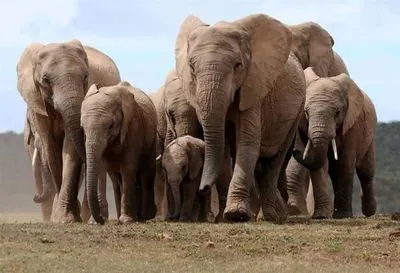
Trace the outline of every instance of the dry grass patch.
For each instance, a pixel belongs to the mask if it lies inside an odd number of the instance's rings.
[[[369,219],[357,218],[345,220],[313,221],[293,218],[288,224],[276,225],[263,222],[242,224],[189,224],[158,222],[152,222],[123,226],[111,221],[104,226],[94,226],[79,224],[66,225],[35,223],[25,224],[19,223],[15,224],[7,223],[0,224],[0,272],[158,272],[341,272],[399,272],[400,264],[400,236],[388,235],[400,227],[400,223],[393,221],[387,216],[377,216]]]

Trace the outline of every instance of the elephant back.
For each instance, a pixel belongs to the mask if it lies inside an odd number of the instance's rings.
[[[100,87],[116,85],[121,81],[119,70],[117,66],[113,60],[108,56],[102,52],[92,47],[88,46],[84,46],[84,48],[88,58],[89,68],[89,86],[95,83],[99,89]]]

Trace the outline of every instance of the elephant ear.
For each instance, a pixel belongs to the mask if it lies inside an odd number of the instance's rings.
[[[131,92],[129,87],[122,86],[120,90],[120,95],[122,114],[123,115],[122,120],[120,135],[120,141],[122,145],[125,142],[126,136],[129,130],[129,127],[131,123],[133,116],[133,110],[135,107],[136,102],[135,99],[133,92]]]
[[[191,73],[188,57],[188,43],[189,37],[192,32],[199,27],[208,25],[203,22],[197,17],[193,15],[189,15],[184,21],[179,31],[176,41],[175,50],[176,68],[176,72],[182,80],[182,87],[190,103],[194,106],[195,104],[194,98],[195,87]]]
[[[96,84],[92,84],[88,90],[88,91],[85,96],[85,98],[87,98],[99,92],[98,88]]]
[[[39,52],[45,45],[38,43],[33,43],[28,46],[23,52],[17,65],[17,88],[27,105],[33,112],[44,116],[48,116],[46,109],[45,102],[40,91],[37,87],[34,81],[34,72],[36,64],[36,60]]]
[[[205,149],[204,145],[199,145],[188,140],[186,143],[187,143],[187,149],[189,160],[189,167],[188,174],[190,179],[194,179],[200,175],[203,167],[204,161],[204,149]],[[193,139],[191,136],[189,139]],[[194,140],[197,142],[197,139]]]
[[[333,50],[334,40],[330,34],[323,28],[319,24],[312,22],[309,27],[310,33],[310,37],[308,50],[309,62],[309,66],[313,68],[316,74],[321,77],[329,77],[330,67],[332,66],[334,59],[334,55]]]
[[[309,67],[305,69],[304,72],[306,83],[307,88],[309,86],[311,82],[318,80],[320,78],[314,71],[312,67]]]
[[[249,108],[272,90],[276,80],[283,70],[289,55],[292,38],[289,29],[279,21],[272,17],[261,14],[257,14],[248,16],[237,21],[235,23],[245,28],[250,33],[250,51],[251,57],[246,78],[240,90],[240,102],[239,109],[243,111]]]
[[[349,76],[343,73],[333,78],[339,82],[343,90],[347,91],[348,106],[346,114],[343,123],[343,130],[342,128],[343,136],[351,128],[352,128],[362,112],[364,107],[364,95],[356,84]]]

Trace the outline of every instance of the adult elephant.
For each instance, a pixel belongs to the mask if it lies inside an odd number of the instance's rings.
[[[157,115],[157,139],[156,152],[157,156],[156,165],[156,173],[154,186],[155,194],[155,202],[157,209],[156,217],[159,217],[163,220],[165,220],[167,215],[167,205],[166,188],[166,184],[164,175],[161,164],[161,155],[164,150],[164,146],[166,135],[167,127],[167,123],[165,115],[164,98],[164,84],[156,92],[149,94],[150,99],[151,99],[155,107]]]
[[[198,119],[195,108],[187,101],[182,88],[182,83],[174,68],[168,74],[164,85],[163,102],[162,106],[164,107],[162,115],[164,114],[167,126],[164,147],[167,147],[169,143],[175,139],[188,135],[198,139],[204,140],[202,127]],[[228,147],[226,147],[223,163],[220,167],[222,169],[220,178],[217,180],[216,187],[218,194],[218,203],[213,202],[213,207],[218,213],[215,219],[217,223],[222,220],[223,212],[225,208],[227,195],[229,184],[232,174],[231,159]]]
[[[307,87],[305,110],[306,122],[300,126],[299,135],[300,141],[296,141],[296,147],[293,155],[295,159],[310,170],[312,179],[316,178],[316,185],[323,185],[327,184],[326,170],[329,169],[329,173],[334,189],[334,209],[333,218],[339,218],[352,217],[352,199],[353,179],[356,172],[362,186],[362,212],[367,217],[376,213],[376,202],[373,182],[375,170],[375,129],[377,122],[377,118],[374,106],[369,98],[356,84],[349,76],[344,73],[333,77],[319,77],[310,67],[304,71],[306,77]],[[325,196],[329,195],[325,191]]]
[[[205,160],[199,189],[201,192],[208,191],[218,178],[224,154],[225,140],[225,131],[227,123],[233,124],[236,143],[234,167],[233,176],[230,182],[227,203],[224,216],[229,221],[247,221],[252,217],[249,202],[249,190],[254,180],[255,167],[259,158],[262,166],[262,180],[259,184],[264,218],[273,221],[281,219],[275,208],[276,198],[282,198],[276,195],[278,177],[287,152],[294,138],[305,97],[305,83],[303,71],[298,62],[290,52],[291,36],[289,29],[276,19],[262,14],[248,16],[233,22],[220,22],[214,25],[207,25],[195,16],[188,16],[182,24],[177,38],[175,51],[177,72],[182,82],[184,93],[190,104],[195,108],[204,132],[205,148]]]
[[[293,40],[291,49],[302,66],[302,68],[312,67],[316,74],[322,77],[335,76],[344,73],[349,75],[348,70],[342,58],[333,50],[334,40],[327,30],[320,25],[314,22],[307,22],[288,26],[292,34]],[[310,177],[309,171],[292,157],[289,162],[286,171],[288,199],[288,209],[290,215],[308,214],[306,199]],[[330,217],[332,212],[329,201],[328,188],[328,183],[316,178],[312,179],[315,201],[315,207],[312,217],[320,219]],[[307,123],[303,114],[301,124]]]
[[[68,42],[44,44],[33,43],[24,50],[17,65],[18,89],[32,115],[32,121],[43,146],[41,157],[42,168],[49,167],[51,176],[43,180],[47,183],[53,181],[55,184],[56,192],[59,196],[58,201],[60,217],[56,220],[64,223],[80,221],[79,206],[77,199],[79,187],[79,179],[82,163],[85,157],[85,152],[83,132],[80,125],[80,108],[89,84],[95,83],[99,86],[104,86],[116,84],[120,81],[119,71],[112,59],[103,53],[91,47],[83,46],[77,39]]]

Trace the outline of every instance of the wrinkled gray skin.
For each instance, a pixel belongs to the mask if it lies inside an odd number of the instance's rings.
[[[208,220],[208,215],[210,211],[211,203],[211,191],[203,195],[198,193],[204,157],[204,151],[205,143],[200,139],[189,136],[185,136],[177,138],[169,143],[166,147],[162,157],[162,166],[167,182],[168,220],[190,221],[199,221],[203,222]]]
[[[35,129],[31,127],[29,110],[27,110],[24,131],[24,147],[30,158],[32,163],[32,172],[34,177],[36,189],[37,193],[35,195],[33,199],[35,203],[40,203],[40,207],[43,221],[50,221],[51,216],[52,212],[53,200],[55,195],[55,191],[54,187],[49,187],[45,188],[48,192],[44,192],[43,184],[47,184],[53,186],[52,182],[43,183],[43,179],[46,179],[46,177],[51,177],[49,173],[50,171],[48,167],[46,169],[42,169],[41,158],[42,154],[41,150],[42,148],[38,134],[33,130]],[[36,147],[36,154],[34,160],[34,151]],[[48,171],[47,175],[43,174]]]
[[[187,135],[203,140],[203,133],[201,125],[197,117],[195,108],[187,101],[182,89],[182,84],[174,68],[168,74],[164,86],[163,103],[165,119],[167,124],[167,127],[164,146],[165,147],[173,140],[179,137]],[[225,150],[224,162],[221,167],[224,177],[229,177],[229,179],[219,179],[216,184],[218,195],[219,212],[216,218],[216,223],[222,220],[223,212],[226,206],[226,201],[230,179],[232,175],[231,158],[228,146]]]
[[[116,203],[120,199],[120,211],[119,221],[124,224],[130,223],[141,220],[147,220],[155,217],[156,211],[154,200],[154,181],[156,169],[156,147],[157,115],[154,105],[149,97],[142,91],[131,86],[128,82],[124,81],[117,85],[98,89],[95,84],[91,86],[82,104],[82,113],[81,122],[86,138],[86,150],[87,178],[88,197],[91,214],[97,223],[104,224],[104,219],[101,214],[98,197],[98,180],[100,171],[105,168],[110,175],[112,181],[120,181],[114,187],[114,194],[120,193],[120,198],[116,198]]]
[[[315,74],[312,68],[307,68],[304,72],[306,77],[307,87],[305,110],[306,123],[300,124],[299,136],[296,140],[296,145],[293,155],[295,159],[310,170],[311,178],[325,183],[316,185],[321,188],[314,190],[314,195],[321,191],[325,199],[324,208],[330,208],[330,202],[328,192],[328,179],[326,170],[329,169],[329,175],[332,181],[334,190],[334,207],[333,218],[339,218],[352,217],[352,197],[353,179],[356,172],[362,186],[362,212],[367,217],[376,213],[376,202],[374,190],[375,156],[375,129],[377,122],[376,112],[373,104],[369,98],[356,84],[349,76],[344,73],[333,77],[320,77]],[[333,140],[335,140],[337,149],[337,160],[335,160],[333,151],[334,147]],[[311,148],[305,153],[306,144]]]
[[[248,16],[233,22],[222,22],[209,26],[194,16],[188,16],[182,25],[177,38],[175,51],[176,61],[176,70],[181,80],[186,98],[195,109],[204,132],[205,148],[205,158],[200,187],[200,192],[206,192],[214,185],[219,176],[221,163],[224,157],[225,141],[225,132],[230,123],[233,128],[233,134],[226,134],[237,143],[229,147],[235,154],[234,172],[230,184],[224,217],[230,221],[247,221],[251,218],[250,203],[250,191],[254,178],[256,162],[260,159],[262,175],[259,186],[263,215],[266,220],[277,221],[285,216],[278,214],[276,204],[278,179],[289,148],[292,144],[303,107],[305,95],[305,83],[303,71],[292,53],[290,55],[291,35],[289,29],[277,20],[266,15],[257,14]]]
[[[326,29],[314,22],[307,22],[296,25],[287,26],[293,35],[293,40],[291,49],[301,64],[304,70],[308,67],[312,67],[316,74],[323,77],[330,76],[335,76],[344,73],[349,74],[345,64],[341,57],[333,50],[334,40]],[[309,185],[309,171],[292,157],[287,165],[286,172],[288,199],[288,209],[290,215],[308,214],[306,202],[306,197]],[[314,191],[315,205],[313,217],[319,219],[331,217],[332,211],[326,203],[329,198],[326,194],[328,187],[327,181],[323,181],[321,177],[313,177],[312,182]],[[305,117],[303,114],[301,123],[305,123]]]
[[[80,126],[80,108],[89,84],[95,83],[99,86],[104,86],[116,84],[120,81],[119,71],[115,64],[108,56],[93,48],[83,45],[77,40],[63,43],[53,43],[45,45],[37,43],[29,45],[23,52],[17,65],[18,89],[32,115],[31,121],[40,137],[42,148],[41,162],[43,169],[49,167],[51,176],[44,179],[43,192],[47,193],[46,187],[52,188],[49,182],[53,182],[55,185],[59,215],[55,221],[66,223],[81,221],[79,205],[77,198],[79,187],[79,179],[83,160],[85,156],[85,152],[83,132]]]

